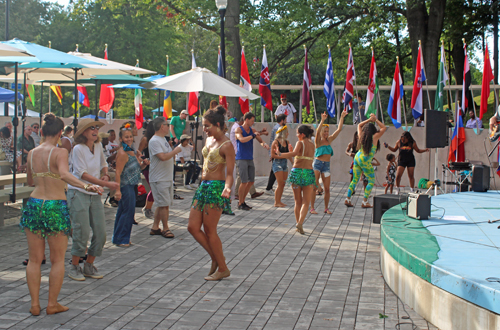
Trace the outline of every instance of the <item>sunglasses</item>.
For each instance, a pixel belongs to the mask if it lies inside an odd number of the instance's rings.
[[[34,126],[33,129],[38,129],[39,127],[38,126]]]
[[[92,130],[99,130],[100,127],[98,126],[90,126],[89,129]]]

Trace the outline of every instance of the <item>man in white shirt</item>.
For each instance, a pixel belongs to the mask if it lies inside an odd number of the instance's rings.
[[[180,152],[182,148],[176,147],[173,151],[165,137],[169,132],[169,127],[165,118],[162,116],[154,119],[151,124],[154,125],[155,134],[149,141],[148,147],[150,158],[149,180],[151,189],[157,206],[154,216],[154,220],[150,235],[160,235],[166,238],[174,238],[173,234],[169,229],[168,225],[169,209],[173,202],[174,192],[173,178],[174,168],[174,156]],[[158,227],[161,220],[163,227],[163,231]]]
[[[277,108],[275,112],[275,115],[276,121],[279,114],[285,114],[287,117],[286,123],[293,123],[297,122],[296,114],[296,110],[292,104],[287,102],[287,98],[286,94],[281,94],[281,102],[282,102]]]

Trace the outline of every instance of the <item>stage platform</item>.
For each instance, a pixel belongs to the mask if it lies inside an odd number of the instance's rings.
[[[500,191],[489,191],[485,193],[467,192],[432,196],[431,216],[430,220],[418,220],[407,217],[402,203],[390,209],[383,215],[381,225],[381,259],[383,275],[389,285],[401,299],[427,320],[441,329],[500,329],[500,228],[500,222],[489,223],[500,219]]]

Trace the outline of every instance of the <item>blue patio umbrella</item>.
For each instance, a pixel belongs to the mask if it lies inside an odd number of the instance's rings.
[[[2,88],[0,88],[0,102],[15,102],[16,100],[15,96],[15,92],[8,89]],[[18,98],[23,99],[23,97],[18,91]]]
[[[163,107],[158,107],[160,108],[153,109],[152,112],[163,112],[164,107],[163,109]],[[172,112],[177,112],[176,110],[172,109]]]

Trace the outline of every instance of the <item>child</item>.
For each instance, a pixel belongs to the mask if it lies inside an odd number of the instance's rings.
[[[390,186],[390,192],[392,195],[395,180],[396,170],[397,167],[395,155],[390,153],[386,156],[386,160],[389,161],[386,172],[386,176],[387,184],[385,189],[385,193],[386,195]]]

